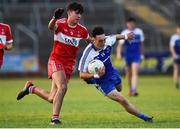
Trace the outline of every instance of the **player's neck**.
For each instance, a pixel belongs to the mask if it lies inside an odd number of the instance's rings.
[[[69,27],[74,28],[77,26],[77,23],[73,21],[72,22],[69,18],[67,21]]]
[[[180,33],[176,33],[176,34],[180,36]]]
[[[102,48],[104,47],[100,47],[98,46],[93,44],[93,48],[97,51],[104,49]]]
[[[128,30],[132,31],[136,28],[128,28]]]

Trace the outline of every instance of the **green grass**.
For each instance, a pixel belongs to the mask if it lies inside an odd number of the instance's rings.
[[[139,90],[140,96],[135,98],[128,97],[127,94],[128,89],[125,81],[123,81],[124,87],[122,94],[128,98],[131,103],[132,103],[142,111],[153,116],[154,116],[154,123],[146,123],[139,119],[125,112],[123,108],[118,104],[110,100],[105,97],[98,91],[92,86],[88,86],[82,80],[74,78],[70,82],[68,86],[69,88],[64,101],[61,114],[63,125],[54,127],[70,128],[73,127],[89,127],[94,128],[98,127],[111,128],[127,128],[125,127],[134,128],[148,128],[155,127],[162,128],[174,128],[172,127],[180,128],[180,89],[179,91],[174,88],[171,77],[154,76],[141,76],[139,82]],[[42,127],[46,127],[50,128],[54,126],[49,126],[49,122],[51,114],[52,105],[34,95],[30,95],[26,97],[21,101],[16,101],[16,95],[18,91],[22,88],[24,84],[27,79],[0,79],[0,127]],[[50,89],[50,80],[43,78],[35,78],[37,79],[32,79],[35,84],[39,86],[48,90]]]

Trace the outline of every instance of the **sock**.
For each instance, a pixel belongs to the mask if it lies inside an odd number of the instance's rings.
[[[136,87],[132,86],[131,87],[130,92],[132,93],[136,93]]]
[[[145,121],[147,121],[150,117],[142,113],[141,112],[138,116],[139,118]]]
[[[176,88],[179,88],[179,82],[176,82],[175,86],[176,84]]]
[[[29,93],[34,93],[34,91],[36,87],[34,86],[30,86],[29,89]]]
[[[54,120],[59,120],[59,115],[55,114],[53,114],[51,119]]]

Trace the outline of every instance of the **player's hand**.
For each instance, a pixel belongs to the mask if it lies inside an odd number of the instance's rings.
[[[2,44],[0,44],[0,49],[5,49],[6,47],[6,45]]]
[[[117,56],[117,59],[121,60],[122,59],[122,55],[118,53],[117,52],[116,58]]]
[[[135,36],[133,32],[131,32],[127,34],[127,40],[133,40]]]
[[[143,56],[145,55],[142,55],[140,57],[142,61],[145,57]]]
[[[99,76],[100,77],[104,75],[105,73],[105,67],[101,68],[100,67],[97,71],[97,73]]]
[[[173,60],[174,58],[175,60],[180,58],[179,57],[177,54],[174,54],[173,56]]]
[[[64,11],[64,9],[62,8],[57,8],[54,12],[54,17],[56,20],[60,18],[62,15]]]

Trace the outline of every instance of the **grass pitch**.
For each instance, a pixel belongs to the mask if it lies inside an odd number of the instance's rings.
[[[0,128],[14,127],[18,128],[23,127],[43,127],[50,128],[55,127],[70,128],[74,127],[75,128],[97,128],[137,128],[141,127],[142,128],[165,128],[180,128],[180,90],[176,90],[172,82],[172,78],[165,76],[166,77],[158,76],[140,76],[139,85],[138,89],[140,94],[138,97],[128,97],[127,94],[128,88],[126,84],[124,77],[123,82],[124,87],[122,93],[122,94],[128,98],[130,102],[140,109],[144,113],[154,116],[154,123],[146,123],[139,119],[125,112],[123,108],[117,103],[110,100],[105,97],[91,85],[87,85],[86,83],[81,80],[76,78],[72,78],[68,86],[69,88],[67,93],[65,97],[64,103],[62,108],[61,117],[63,124],[59,126],[53,126],[49,125],[50,117],[51,115],[52,105],[34,95],[30,95],[26,96],[23,100],[19,101],[16,100],[16,96],[19,91],[23,86],[27,79],[0,79]],[[49,90],[51,82],[45,78],[32,78],[33,82],[38,86]]]

